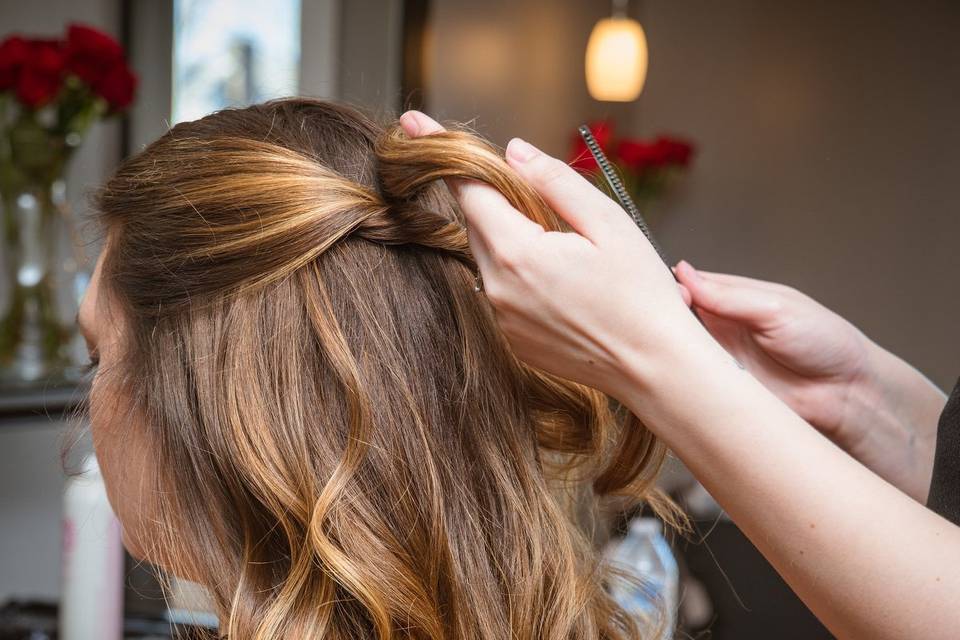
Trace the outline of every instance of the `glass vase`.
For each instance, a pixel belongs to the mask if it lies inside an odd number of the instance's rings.
[[[39,182],[23,181],[2,193],[2,229],[0,285],[0,384],[10,387],[69,384],[79,381],[83,346],[76,327],[79,300],[86,283],[75,226],[67,206],[65,183],[61,174],[50,180]]]

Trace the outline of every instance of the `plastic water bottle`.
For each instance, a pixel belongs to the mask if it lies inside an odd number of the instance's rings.
[[[605,554],[607,561],[612,565],[632,575],[638,581],[632,582],[612,577],[610,590],[611,594],[618,603],[639,622],[641,629],[661,628],[660,638],[665,640],[673,637],[678,603],[678,565],[663,534],[661,521],[651,518],[637,518],[631,522],[626,536],[619,541],[614,541]]]

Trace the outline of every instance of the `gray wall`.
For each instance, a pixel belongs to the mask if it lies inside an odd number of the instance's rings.
[[[642,131],[681,131],[698,142],[702,150],[685,189],[673,200],[661,236],[674,255],[687,257],[699,266],[786,282],[806,291],[856,323],[876,340],[913,362],[945,388],[960,376],[960,285],[954,275],[960,270],[960,193],[956,188],[960,134],[957,113],[960,102],[960,5],[948,2],[845,2],[817,1],[781,3],[741,0],[717,4],[659,1],[644,3],[642,16],[649,35],[652,62],[646,90],[632,115]]]
[[[339,8],[340,31],[337,52],[339,56],[339,70],[337,91],[331,95],[349,102],[364,106],[376,115],[384,117],[396,116],[396,110],[401,103],[400,88],[401,21],[402,15],[401,0],[341,0]],[[304,65],[312,63],[305,58]]]
[[[569,137],[593,109],[594,102],[589,98],[583,77],[584,52],[591,27],[601,17],[609,14],[610,3],[606,1],[557,2],[553,0],[489,0],[482,2],[467,0],[433,0],[424,64],[428,80],[427,109],[440,118],[469,122],[501,146],[514,136],[522,136],[554,154],[565,154]]]
[[[432,31],[429,108],[442,117],[470,120],[501,144],[518,134],[554,153],[565,154],[571,130],[582,121],[602,115],[614,115],[624,134],[678,133],[692,138],[701,148],[693,169],[679,189],[657,207],[664,217],[657,231],[670,254],[699,266],[785,282],[804,290],[854,321],[870,335],[920,367],[943,387],[951,386],[960,372],[960,338],[956,333],[960,299],[955,274],[960,266],[960,193],[955,188],[960,131],[956,116],[960,94],[960,5],[948,2],[883,2],[814,0],[807,2],[652,0],[630,3],[648,33],[650,66],[645,90],[635,105],[600,104],[587,97],[583,77],[583,52],[593,21],[609,11],[609,2],[435,0]]]
[[[301,18],[301,59],[299,85],[301,94],[322,98],[336,97],[339,93],[339,65],[341,6],[340,0],[309,0],[302,3]]]

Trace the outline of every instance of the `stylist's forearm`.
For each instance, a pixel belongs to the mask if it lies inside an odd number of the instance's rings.
[[[960,530],[879,478],[812,429],[742,369],[713,341],[691,328],[687,342],[671,344],[662,357],[648,353],[623,358],[636,364],[630,371],[634,392],[625,394],[624,401],[668,443],[817,616],[841,639],[953,638],[960,625],[960,611],[953,604],[960,587]]]
[[[925,503],[929,491],[936,440],[938,418],[946,401],[944,393],[915,368],[900,358],[876,345],[870,344],[864,375],[856,384],[851,385],[845,418],[848,424],[841,430],[848,435],[844,447],[860,460],[870,452],[887,452],[890,458],[876,464],[875,469],[880,475],[919,501]]]

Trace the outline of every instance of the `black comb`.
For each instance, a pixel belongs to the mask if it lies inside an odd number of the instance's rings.
[[[578,131],[598,165],[613,193],[623,208],[643,233],[666,265],[670,268],[671,264],[663,250],[654,238],[639,210],[627,191],[612,165],[607,158],[587,125],[581,125]]]

